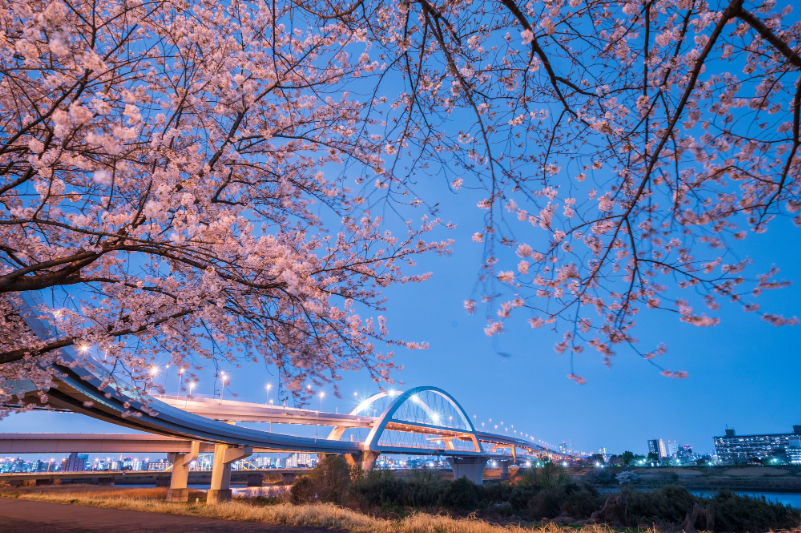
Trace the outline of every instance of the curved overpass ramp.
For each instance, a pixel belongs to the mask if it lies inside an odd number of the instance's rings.
[[[476,431],[469,417],[455,399],[446,392],[435,387],[418,387],[402,393],[378,393],[348,414],[337,414],[244,402],[186,397],[147,396],[114,378],[99,364],[93,372],[81,365],[71,348],[64,348],[61,362],[54,365],[60,374],[47,394],[47,407],[71,411],[132,429],[194,443],[186,457],[196,456],[200,443],[215,443],[215,459],[221,454],[219,463],[230,472],[230,463],[254,452],[303,451],[321,454],[340,454],[367,469],[371,468],[379,454],[430,455],[448,455],[456,473],[458,461],[464,461],[465,467],[477,470],[470,476],[480,482],[482,465],[491,456],[516,458],[517,447],[532,454],[562,457],[559,453],[524,439]],[[327,426],[334,428],[327,438],[307,438],[236,426],[234,421]],[[30,328],[43,338],[53,336],[46,324],[32,317],[34,313],[27,305],[21,312]],[[20,382],[12,394],[20,393],[25,404],[40,404],[39,395],[31,383]],[[369,429],[366,441],[346,439],[347,432],[359,428]],[[366,416],[380,397],[389,401],[380,416]],[[498,454],[499,450],[512,453]]]

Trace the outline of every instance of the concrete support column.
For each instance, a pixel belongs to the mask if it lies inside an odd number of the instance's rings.
[[[248,456],[252,455],[252,447],[238,448],[234,448],[227,444],[221,444],[217,443],[215,447],[210,489],[207,493],[207,503],[212,504],[230,500],[232,495],[230,487],[231,463]]]
[[[376,461],[380,454],[380,452],[374,451],[365,451],[357,453],[343,455],[350,466],[358,466],[365,472],[371,471],[374,467]]]
[[[168,502],[184,502],[188,501],[188,490],[187,486],[189,470],[189,465],[184,463],[184,459],[188,454],[169,453],[168,459],[172,464],[172,471],[170,481],[170,487],[168,490],[166,500]]]
[[[367,472],[371,471],[374,467],[377,459],[379,457],[380,453],[376,451],[364,451],[361,455],[361,467],[363,471]]]
[[[502,460],[498,461],[501,467],[501,472],[500,479],[503,480],[508,480],[510,476],[509,475],[509,466],[511,461],[505,460]]]
[[[168,454],[168,459],[172,464],[172,470],[170,480],[170,488],[168,489],[166,502],[188,502],[188,489],[187,485],[188,481],[189,469],[191,462],[197,459],[199,452],[199,441],[192,441],[191,452],[182,454],[178,453],[172,453]]]
[[[448,457],[447,460],[450,465],[454,475],[454,480],[459,479],[463,477],[478,485],[483,485],[483,471],[488,459],[486,456],[469,456],[467,457]]]
[[[207,503],[211,504],[229,500],[231,499],[230,480],[231,465],[224,461],[225,454],[229,449],[229,445],[225,444],[216,444],[215,448],[212,468],[211,485],[207,493]]]

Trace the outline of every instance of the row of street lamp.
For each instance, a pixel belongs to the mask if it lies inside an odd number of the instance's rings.
[[[491,417],[489,420],[489,425],[497,431],[500,423],[501,428],[507,433],[511,427],[514,436],[524,437],[534,441],[534,437],[520,431],[514,429],[514,424],[507,428],[501,420],[498,424],[493,424]],[[225,388],[228,383],[228,376],[224,371],[219,374],[222,379],[220,393],[220,401],[224,396],[224,392]],[[183,383],[182,376],[185,369],[183,367],[178,370],[179,380],[178,394],[179,398]],[[151,376],[151,388],[153,385],[155,377],[159,370],[159,366],[152,366],[150,370]],[[322,412],[322,402],[325,395],[325,391],[321,391],[317,394],[319,401],[319,411]],[[274,404],[273,400],[269,397],[273,385],[269,383],[264,387],[266,388],[270,405]],[[189,397],[193,391],[198,382],[191,382],[188,384],[189,390]],[[537,439],[540,444],[551,447],[552,445],[541,440]],[[79,348],[85,353],[90,347],[83,345]],[[482,431],[486,429],[486,422],[481,422]],[[474,426],[477,426],[477,417],[473,414],[474,422]],[[354,399],[358,399],[358,392],[353,392]],[[312,385],[307,385],[307,389],[310,393]],[[166,374],[165,376],[165,386],[166,384]],[[168,363],[165,368],[169,367]]]

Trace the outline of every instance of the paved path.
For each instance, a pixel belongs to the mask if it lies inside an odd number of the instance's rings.
[[[7,533],[160,533],[168,532],[185,533],[339,533],[334,530],[320,528],[284,526],[186,516],[81,506],[53,503],[0,498],[0,532]]]

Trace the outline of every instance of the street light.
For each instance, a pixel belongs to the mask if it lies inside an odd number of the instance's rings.
[[[192,395],[192,392],[197,383],[195,382],[190,382],[189,385],[189,391],[187,399],[185,401],[185,408],[187,407],[188,403],[188,399],[190,399]]]
[[[178,397],[179,398],[180,396],[182,384],[182,375],[185,369],[182,367],[181,367],[178,372],[179,378]]]
[[[221,388],[220,399],[222,402],[227,376],[225,372],[221,372],[221,379],[222,383]]]
[[[155,377],[159,370],[157,366],[152,366],[150,370],[150,376],[151,374],[150,381],[150,388],[152,388],[154,384],[154,381]]]
[[[319,395],[319,405],[320,409],[317,413],[317,417],[319,421],[319,418],[320,413],[322,410],[322,401],[325,395],[324,391],[320,391],[318,397]],[[315,443],[317,442],[319,423],[316,427],[315,438]]]

